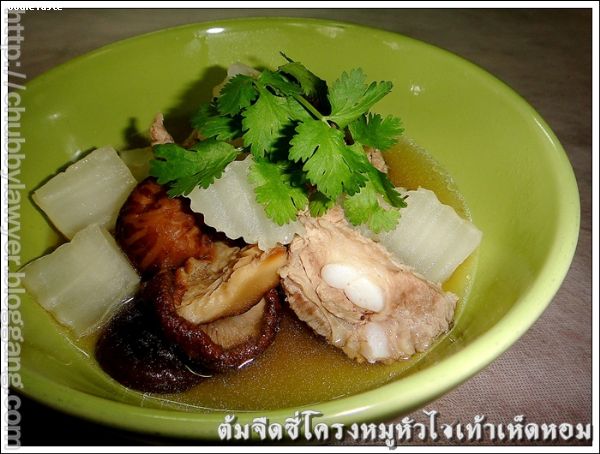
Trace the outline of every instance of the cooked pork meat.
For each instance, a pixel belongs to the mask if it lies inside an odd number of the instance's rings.
[[[349,226],[339,208],[334,208],[325,216],[318,218],[305,217],[306,232],[293,240],[290,246],[288,264],[280,270],[282,284],[291,307],[298,316],[332,344],[340,348],[350,357],[360,362],[389,362],[410,357],[414,352],[426,350],[437,336],[447,330],[452,320],[457,297],[450,293],[446,293],[437,285],[427,281],[407,267],[396,262],[385,248],[361,235]]]
[[[152,145],[162,144],[169,143],[175,143],[173,138],[166,129],[164,125],[164,118],[161,113],[157,113],[154,118],[149,130],[151,142]]]
[[[169,198],[164,188],[149,177],[140,183],[133,191],[121,209],[116,224],[116,239],[135,267],[146,277],[162,269],[179,267],[190,257],[211,257],[213,253],[213,244],[209,236],[204,234],[201,229],[202,225],[189,207],[189,200],[185,198]]]
[[[387,174],[388,168],[386,163],[381,152],[374,148],[367,148],[365,151],[370,162],[374,167],[382,172]]]
[[[279,284],[278,269],[285,263],[287,256],[285,248],[279,247],[263,253],[255,246],[249,246],[242,249],[227,246],[222,243],[216,243],[216,254],[212,260],[189,259],[184,266],[175,271],[163,271],[153,278],[145,290],[145,295],[154,301],[155,307],[166,337],[178,345],[191,360],[212,370],[222,370],[246,365],[269,346],[277,332],[279,319],[279,298],[275,287]]]
[[[202,139],[199,133],[196,129],[193,129],[185,140],[183,141],[182,146],[185,148],[189,148],[196,144],[197,143]]]

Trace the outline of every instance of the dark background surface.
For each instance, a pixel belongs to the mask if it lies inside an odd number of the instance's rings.
[[[540,423],[591,423],[591,79],[591,10],[478,10],[298,9],[125,10],[66,10],[54,12],[27,12],[22,19],[24,41],[22,45],[21,69],[30,79],[59,64],[103,45],[131,36],[176,25],[235,17],[260,16],[303,16],[355,22],[404,34],[444,48],[476,63],[510,85],[537,109],[555,132],[565,149],[575,170],[581,197],[581,231],[575,258],[565,281],[549,308],[530,330],[508,351],[478,375],[426,407],[440,411],[440,422],[470,422],[476,414],[484,414],[491,423],[509,423],[515,415],[525,414],[528,421]],[[55,411],[24,397],[22,404],[22,445],[109,445],[199,443],[164,439],[153,439],[87,422]],[[410,415],[419,421],[426,421],[420,410]]]

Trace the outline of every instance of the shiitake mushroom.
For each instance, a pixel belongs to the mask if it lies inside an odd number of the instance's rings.
[[[191,259],[181,268],[176,271],[164,271],[155,276],[149,283],[144,292],[148,299],[152,299],[165,336],[177,345],[193,363],[213,371],[221,371],[248,365],[271,344],[278,330],[281,307],[277,290],[278,280],[273,284],[268,275],[270,269],[277,269],[286,258],[285,248],[259,254],[259,258],[254,257],[251,262],[238,267],[240,261],[238,256],[247,257],[243,250],[230,256],[230,266],[236,270],[232,273],[222,270],[221,282],[215,279],[207,269],[211,265],[199,260]],[[210,302],[213,294],[217,294],[222,308],[222,317],[208,319],[203,324],[191,321],[184,315],[194,313],[193,306],[197,305],[196,312],[200,317],[208,306],[202,302]],[[243,285],[250,285],[247,274],[256,278],[253,288],[247,288],[245,294]],[[238,313],[230,313],[250,303],[250,308]]]
[[[205,228],[199,216],[190,210],[188,199],[180,197],[172,198],[168,197],[166,190],[152,178],[147,178],[136,186],[122,207],[117,219],[115,234],[116,240],[136,268],[146,278],[161,270],[179,267],[190,257],[211,259],[213,252],[213,242],[210,235],[203,232]]]
[[[248,365],[271,344],[278,330],[281,306],[277,289],[279,282],[278,269],[287,261],[287,250],[280,246],[263,253],[256,245],[243,246],[218,234],[204,224],[201,217],[191,211],[186,198],[169,198],[164,188],[150,177],[138,184],[121,209],[117,222],[116,239],[146,281],[141,294],[114,317],[105,329],[97,345],[96,356],[102,368],[123,385],[140,391],[163,393],[180,392],[198,383],[202,376],[194,370],[221,371]]]
[[[204,373],[192,370],[186,358],[174,344],[165,338],[163,331],[155,315],[152,303],[142,298],[135,298],[124,306],[110,321],[104,329],[96,345],[95,354],[98,362],[104,371],[120,383],[129,388],[144,392],[161,393],[175,393],[185,391],[201,381]]]

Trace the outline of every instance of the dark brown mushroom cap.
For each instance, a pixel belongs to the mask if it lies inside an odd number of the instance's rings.
[[[147,178],[136,186],[121,209],[117,220],[115,235],[117,241],[135,267],[146,277],[163,269],[180,267],[189,257],[208,258],[213,254],[212,240],[202,230],[203,224],[195,213],[190,210],[188,198],[169,198],[164,188],[151,178]]]
[[[104,329],[96,345],[96,359],[104,371],[124,386],[144,392],[163,393],[173,393],[185,391],[202,380],[202,375],[192,371],[185,362],[185,358],[171,342],[166,339],[156,317],[151,303],[138,298],[128,303],[115,315]]]
[[[214,371],[221,371],[245,366],[251,362],[271,344],[278,330],[281,307],[277,290],[272,288],[264,296],[262,300],[245,313],[220,319],[206,324],[194,324],[179,315],[176,310],[186,289],[177,283],[174,271],[163,271],[154,277],[147,286],[144,293],[154,301],[156,311],[166,338],[177,344],[182,351],[195,363]],[[235,334],[226,335],[222,332],[236,330]]]

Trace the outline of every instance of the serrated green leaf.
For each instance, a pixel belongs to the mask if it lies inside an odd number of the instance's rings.
[[[295,176],[289,162],[285,161],[279,162],[272,162],[262,159],[255,159],[251,166],[249,172],[249,178],[251,182],[255,186],[256,200],[263,206],[268,217],[279,225],[296,220],[298,211],[304,209],[308,201],[305,187],[294,185]]]
[[[303,167],[308,179],[321,192],[331,199],[335,199],[343,192],[354,194],[365,184],[366,178],[362,173],[367,168],[360,165],[361,159],[356,155],[356,151],[348,148],[345,143],[343,133],[322,121],[310,119],[300,123],[296,130],[296,134],[290,142],[291,146],[289,156],[294,161],[304,163]]]
[[[188,150],[175,144],[162,144],[153,146],[154,158],[150,163],[150,175],[156,178],[159,184],[171,184],[168,193],[171,196],[186,195],[197,186],[205,188],[212,184],[215,179],[220,177],[226,166],[235,159],[238,153],[229,143],[209,139],[197,143],[192,149]]]
[[[391,182],[387,174],[384,173],[373,167],[371,167],[367,172],[367,176],[375,191],[380,194],[387,203],[394,207],[399,208],[406,207],[405,197],[401,195]]]
[[[223,116],[221,117],[213,117],[209,118],[202,128],[198,131],[206,138],[214,138],[220,141],[229,141],[242,135],[242,126],[240,117],[234,117]]]
[[[302,93],[302,88],[297,84],[289,80],[281,73],[268,70],[263,70],[256,82],[260,84],[264,87],[270,87],[276,91],[279,95],[288,96],[298,95]]]
[[[368,146],[381,150],[386,150],[397,143],[397,137],[401,135],[403,131],[401,121],[398,117],[388,116],[384,119],[378,114],[370,114],[362,115],[348,125],[351,134],[354,140]]]
[[[290,98],[286,98],[287,102],[288,113],[291,120],[296,122],[301,121],[308,120],[313,118],[301,104],[293,98],[289,97]]]
[[[335,200],[329,198],[319,191],[316,191],[310,195],[309,200],[309,209],[311,216],[315,217],[319,217],[323,215],[331,208],[335,205]]]
[[[228,141],[241,136],[242,132],[241,118],[237,115],[233,117],[219,114],[215,103],[208,103],[201,106],[191,120],[192,127],[196,129],[206,138],[214,138],[220,141]]]
[[[330,102],[332,110],[332,114],[346,110],[350,108],[359,101],[360,97],[364,94],[367,88],[366,80],[366,76],[361,68],[356,68],[346,72],[344,71],[340,77],[332,85],[329,90],[328,98]]]
[[[377,206],[367,222],[367,226],[375,233],[387,232],[395,229],[398,223],[400,213],[397,208],[393,208],[385,209],[380,206]]]
[[[346,218],[354,225],[366,224],[373,232],[378,233],[392,230],[396,227],[399,217],[399,212],[397,208],[392,207],[387,209],[381,206],[377,196],[377,192],[370,180],[359,192],[344,199],[343,206]]]
[[[363,147],[360,143],[356,143],[346,146],[344,155],[345,159],[349,166],[355,169],[355,171],[367,174],[375,169],[368,159]]]
[[[316,97],[326,92],[327,88],[325,81],[321,79],[300,63],[292,60],[282,53],[282,54],[288,61],[288,63],[279,67],[278,71],[289,75],[298,81],[302,89],[303,94],[310,97]]]
[[[285,134],[285,128],[291,123],[288,100],[285,98],[274,95],[264,88],[260,88],[258,100],[243,112],[242,128],[245,132],[243,137],[245,146],[249,147],[254,156],[261,158],[270,153],[276,151],[278,142],[284,138]]]
[[[328,98],[330,102],[332,110],[330,115],[325,118],[330,121],[334,122],[341,128],[343,128],[370,109],[376,103],[391,91],[393,85],[390,81],[374,82],[367,86],[366,82],[366,76],[360,68],[351,70],[349,73],[344,72],[340,78],[334,82],[329,91]]]
[[[243,109],[249,107],[259,94],[255,87],[253,78],[242,74],[238,74],[229,80],[229,81],[222,89],[217,99],[218,111],[224,115],[236,115]]]

